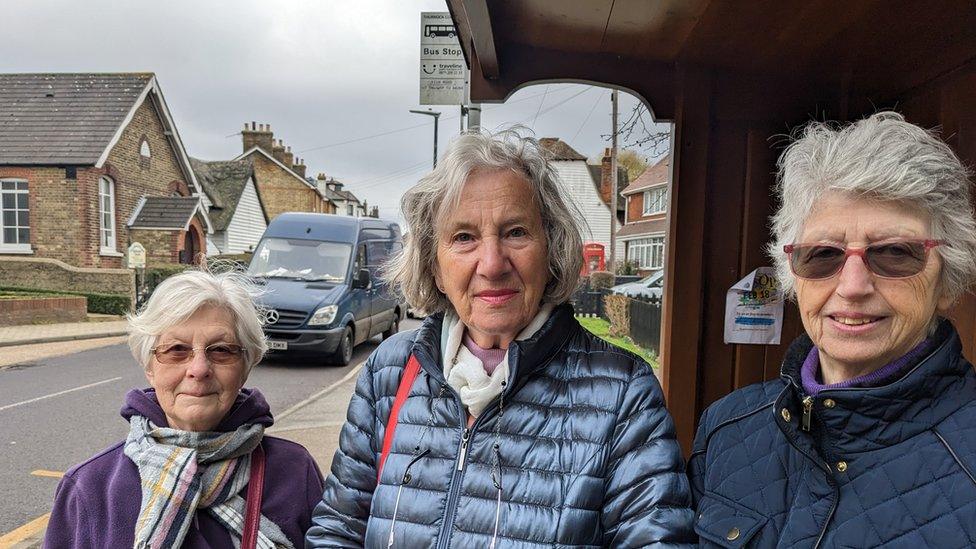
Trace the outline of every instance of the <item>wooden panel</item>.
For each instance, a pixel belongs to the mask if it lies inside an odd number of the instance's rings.
[[[704,202],[707,220],[705,228],[704,299],[702,310],[703,323],[701,333],[701,366],[699,411],[728,393],[733,386],[735,359],[733,346],[724,343],[725,308],[727,290],[745,274],[740,272],[742,212],[745,175],[746,133],[741,125],[716,123],[712,129],[709,150],[708,186]]]
[[[676,94],[675,147],[672,168],[672,186],[668,212],[669,226],[666,257],[666,272],[661,355],[663,384],[669,408],[676,424],[678,439],[687,455],[690,450],[699,411],[698,400],[698,383],[700,367],[699,349],[701,328],[705,211],[701,206],[706,193],[708,149],[710,118],[711,81],[707,73],[682,66],[678,80],[680,84]]]

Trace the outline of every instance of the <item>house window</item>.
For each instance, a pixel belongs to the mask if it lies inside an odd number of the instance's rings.
[[[663,268],[664,250],[664,236],[638,239],[629,242],[627,256],[628,260],[637,264],[638,268],[647,270]]]
[[[116,247],[115,216],[115,193],[114,182],[103,176],[99,182],[99,209],[100,231],[100,247],[102,252],[108,252],[113,253],[117,252]]]
[[[139,157],[140,168],[145,169],[149,169],[151,161],[151,152],[149,144],[147,140],[144,137],[140,145],[140,159]]]
[[[1,180],[0,185],[0,228],[0,251],[30,252],[30,235],[28,182],[20,180]]]
[[[643,215],[648,215],[665,212],[667,205],[667,187],[663,186],[643,192]]]
[[[354,206],[350,204],[351,205],[347,205],[347,215],[350,216],[354,216]]]

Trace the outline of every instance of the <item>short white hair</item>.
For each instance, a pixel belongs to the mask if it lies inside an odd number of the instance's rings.
[[[187,320],[201,308],[209,306],[228,310],[234,318],[235,334],[244,351],[245,374],[249,374],[252,367],[260,362],[267,350],[267,344],[263,330],[265,313],[254,301],[261,292],[245,275],[232,271],[215,274],[199,270],[188,270],[168,278],[159,285],[143,308],[137,314],[128,314],[129,329],[128,344],[134,357],[144,369],[148,369],[152,355],[152,349],[158,341],[159,336],[167,330]]]
[[[384,278],[402,294],[411,307],[425,314],[447,311],[453,306],[435,284],[436,258],[439,230],[438,221],[444,218],[444,209],[458,205],[463,188],[471,174],[482,171],[507,170],[522,176],[529,183],[540,210],[541,223],[546,235],[548,269],[550,277],[543,296],[543,301],[559,304],[568,300],[578,285],[583,258],[580,222],[583,218],[575,204],[562,198],[563,193],[548,154],[535,139],[520,134],[521,128],[514,128],[493,133],[486,130],[468,132],[456,138],[435,169],[404,194],[401,200],[401,208],[409,229],[402,251],[389,261],[383,271]]]
[[[944,294],[954,301],[968,288],[976,276],[976,229],[968,171],[948,145],[932,132],[907,122],[900,113],[881,112],[847,125],[813,122],[801,129],[796,139],[779,158],[777,192],[781,205],[772,218],[773,239],[767,250],[775,265],[778,277],[787,296],[795,296],[795,281],[782,246],[797,242],[808,217],[824,193],[833,192],[857,198],[896,203],[919,211],[930,219],[932,238],[945,241],[946,245],[935,248],[942,258],[941,284]]]

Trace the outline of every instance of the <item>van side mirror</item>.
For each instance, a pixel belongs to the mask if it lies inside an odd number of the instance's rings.
[[[352,283],[352,287],[358,289],[364,289],[369,287],[371,279],[370,272],[366,269],[360,269],[355,275]]]

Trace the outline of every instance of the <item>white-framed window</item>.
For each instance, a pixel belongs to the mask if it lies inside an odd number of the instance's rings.
[[[0,252],[30,252],[30,228],[28,182],[23,180],[0,179]]]
[[[665,212],[667,207],[667,187],[663,186],[648,190],[643,193],[643,215],[648,215]]]
[[[637,264],[638,268],[643,269],[659,269],[664,267],[664,236],[657,236],[655,237],[645,238],[633,240],[628,243],[627,259]]]
[[[100,248],[102,253],[117,253],[116,244],[115,215],[115,186],[113,181],[105,176],[99,179],[99,210],[100,232]]]

